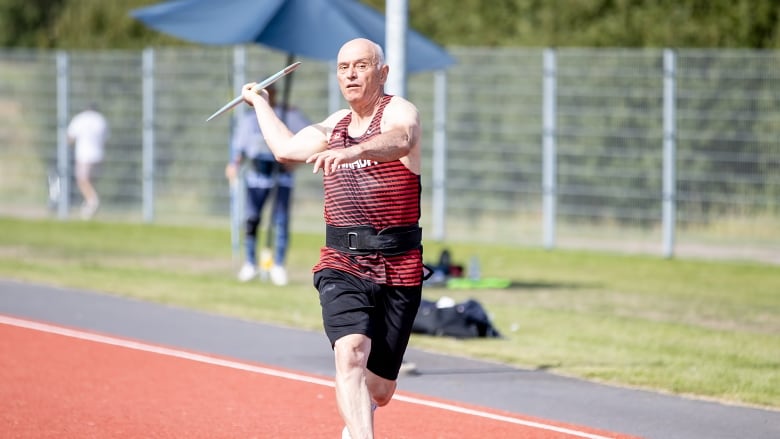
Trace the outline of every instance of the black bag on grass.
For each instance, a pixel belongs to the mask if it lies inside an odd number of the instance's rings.
[[[449,336],[459,338],[494,337],[500,337],[499,333],[493,326],[486,312],[480,303],[474,300],[470,300],[447,307],[438,307],[437,303],[423,299],[413,325],[413,332],[423,334],[439,336]]]

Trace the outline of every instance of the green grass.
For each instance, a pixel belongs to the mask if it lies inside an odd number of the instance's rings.
[[[461,340],[413,335],[412,347],[470,356],[618,385],[631,386],[734,403],[780,408],[780,267],[755,263],[659,259],[654,257],[462,244],[448,245],[455,262],[466,264],[473,255],[480,259],[483,276],[512,278],[512,288],[474,291],[426,288],[423,295],[433,301],[446,294],[456,300],[477,299],[485,306],[505,338]],[[290,258],[291,284],[283,288],[260,283],[238,284],[233,278],[240,262],[232,256],[228,229],[90,222],[70,222],[0,219],[0,277],[85,289],[314,330],[321,328],[318,298],[311,284],[310,268],[316,260],[323,236],[294,234]],[[426,260],[434,263],[443,245],[425,242]]]

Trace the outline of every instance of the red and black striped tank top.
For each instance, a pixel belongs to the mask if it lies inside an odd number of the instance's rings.
[[[324,194],[324,216],[326,224],[339,227],[369,225],[378,230],[388,227],[416,225],[419,221],[421,188],[420,176],[413,173],[399,160],[383,163],[367,160],[359,160],[353,163],[341,165],[336,172],[323,176]],[[324,246],[320,253],[320,259],[313,269],[314,272],[327,268],[341,270],[362,278],[381,284],[395,286],[415,286],[422,282],[422,253],[420,249],[415,249],[401,255],[385,256],[380,253],[363,256],[349,255]],[[329,140],[328,149],[346,148],[366,141],[380,133],[380,124],[384,109],[393,97],[386,94],[381,101],[379,107],[364,134],[354,138],[349,136],[348,127],[351,121],[351,112],[337,123]]]

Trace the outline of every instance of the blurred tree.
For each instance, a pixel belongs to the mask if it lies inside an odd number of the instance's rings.
[[[409,4],[409,23],[412,28],[445,46],[606,47],[748,48],[780,48],[780,0],[490,0],[461,0],[457,1],[407,0]],[[165,0],[0,0],[0,46],[10,46],[75,49],[116,48],[139,48],[151,45],[182,45],[188,43],[151,30],[129,16],[130,10]],[[383,11],[387,0],[359,0]]]
[[[128,0],[116,1],[94,0],[66,0],[65,4],[58,19],[54,25],[54,47],[86,49],[105,49],[109,48],[126,49],[137,49],[152,45],[184,45],[188,43],[165,34],[152,30],[130,16],[130,11],[137,8],[160,2],[160,0]],[[85,33],[83,29],[91,29]]]
[[[494,0],[487,2],[480,0],[440,1],[422,0],[408,0],[410,26],[441,44],[453,46],[506,46],[551,47],[561,46],[616,47],[775,48],[780,48],[780,1],[776,0]],[[386,0],[362,0],[383,12]]]
[[[0,47],[60,48],[71,49],[139,48],[149,45],[183,45],[188,43],[152,30],[132,18],[128,13],[133,9],[160,2],[162,0],[116,0],[112,1],[96,0],[0,0]]]
[[[51,37],[50,33],[52,25],[57,18],[65,0],[0,0],[0,46],[7,47],[50,47]]]

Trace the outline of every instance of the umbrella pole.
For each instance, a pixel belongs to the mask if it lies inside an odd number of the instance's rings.
[[[288,75],[285,79],[283,94],[282,105],[282,121],[286,123],[287,122],[286,117],[290,102],[290,98],[292,85],[292,75]],[[295,56],[293,53],[289,53],[287,59],[287,66],[295,62]]]
[[[275,224],[274,222],[276,214],[277,203],[279,179],[277,174],[281,170],[275,170],[274,175],[274,186],[268,200],[272,206],[267,229],[265,255],[260,259],[266,259],[273,256],[275,229]],[[281,105],[282,105],[281,119],[285,124],[286,122],[289,105],[292,83],[292,75],[287,75],[285,79]],[[292,65],[295,61],[295,55],[289,52],[286,65]],[[261,269],[269,270],[271,265],[267,260],[261,264]]]

